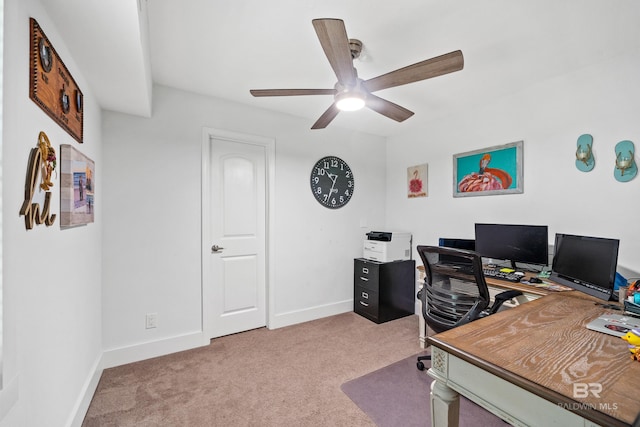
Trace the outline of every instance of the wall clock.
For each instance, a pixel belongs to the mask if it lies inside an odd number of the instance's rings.
[[[328,208],[334,209],[339,208],[347,204],[353,195],[354,187],[354,177],[350,167],[345,161],[335,156],[327,156],[322,158],[316,163],[311,172],[310,179],[311,189],[314,196],[319,203]]]

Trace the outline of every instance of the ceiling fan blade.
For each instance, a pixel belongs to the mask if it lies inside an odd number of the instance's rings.
[[[385,116],[398,122],[402,122],[415,114],[407,109],[396,104],[371,94],[367,96],[366,106],[371,109]]]
[[[314,124],[310,129],[322,129],[326,128],[331,121],[336,117],[340,110],[336,106],[334,102],[322,115]]]
[[[462,51],[458,50],[411,65],[388,73],[368,80],[364,84],[367,89],[371,92],[415,82],[435,77],[457,71],[463,69],[464,61]]]
[[[260,89],[256,90],[254,89],[249,92],[255,97],[278,96],[290,96],[313,95],[335,95],[336,92],[335,89]]]
[[[312,22],[320,42],[327,58],[338,79],[338,82],[346,86],[353,86],[356,82],[357,76],[354,67],[345,26],[343,21],[339,19],[314,19]]]

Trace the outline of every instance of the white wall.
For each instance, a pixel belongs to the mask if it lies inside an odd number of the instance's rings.
[[[308,121],[163,87],[154,87],[154,116],[148,119],[111,112],[101,112],[70,52],[38,0],[5,0],[2,204],[4,331],[4,390],[0,392],[0,416],[11,398],[18,399],[0,426],[54,426],[78,423],[102,367],[187,348],[202,342],[200,199],[200,160],[203,127],[276,138],[274,278],[269,288],[274,297],[269,320],[274,327],[310,319],[327,312],[345,310],[352,298],[353,258],[360,255],[363,233],[373,228],[405,229],[414,233],[414,244],[436,243],[439,236],[472,237],[475,221],[548,224],[551,233],[564,232],[621,238],[620,264],[639,271],[639,236],[635,212],[640,177],[626,184],[613,180],[614,146],[621,139],[632,139],[639,149],[640,52],[636,51],[537,85],[496,102],[435,122],[425,121],[422,130],[390,140],[331,127],[320,132],[310,131]],[[59,152],[59,144],[72,144],[96,162],[96,223],[62,232],[57,224],[26,231],[18,211],[22,203],[28,154],[43,129]],[[28,18],[32,15],[40,23],[84,93],[85,144],[79,145],[28,98]],[[452,198],[452,155],[456,153],[524,139],[524,195]],[[320,157],[333,153],[350,163],[356,178],[356,194],[345,208],[334,211],[321,207],[311,196],[308,179],[311,168]],[[406,199],[406,167],[429,162],[429,198]],[[587,175],[574,168],[575,141],[581,133],[593,134],[597,167]],[[144,317],[146,312],[158,312],[158,329],[145,330]],[[55,178],[52,212],[59,212],[59,179]]]
[[[640,230],[638,220],[640,177],[624,184],[614,180],[615,144],[628,138],[635,143],[636,153],[640,150],[640,86],[637,79],[640,74],[640,51],[636,50],[570,74],[546,81],[501,100],[437,122],[426,122],[419,132],[389,140],[387,156],[387,221],[390,226],[410,224],[409,228],[414,234],[414,244],[437,244],[438,237],[474,238],[474,222],[495,222],[548,225],[550,244],[554,241],[555,233],[571,233],[620,239],[619,265],[640,272]],[[524,194],[513,195],[452,198],[453,154],[511,142],[524,140]],[[406,167],[422,163],[429,163],[429,194],[427,198],[408,200],[405,195]],[[588,173],[581,172],[575,168],[575,154],[578,136],[585,133],[593,134],[593,148],[596,164],[594,170]]]
[[[160,86],[154,86],[153,118],[148,119],[112,112],[103,113],[104,164],[104,191],[103,330],[106,367],[195,345],[202,327],[201,274],[201,152],[203,127],[275,138],[275,253],[270,254],[275,279],[269,286],[272,302],[268,325],[276,327],[353,309],[353,258],[361,256],[363,236],[372,226],[385,224],[385,138],[332,128],[311,132],[309,121]],[[309,177],[314,163],[324,155],[337,155],[350,164],[355,176],[355,195],[342,209],[329,210],[317,203],[310,192]],[[158,313],[158,328],[145,330],[145,313]]]
[[[62,426],[71,423],[77,409],[82,413],[86,389],[92,391],[94,377],[102,352],[101,320],[102,186],[101,111],[80,70],[75,65],[72,53],[68,51],[56,28],[37,0],[5,0],[3,134],[3,179],[2,198],[3,220],[4,352],[4,388],[0,395],[0,407],[6,409],[7,394],[16,393],[17,402],[0,424],[4,426]],[[96,162],[96,187],[95,224],[61,231],[58,217],[52,227],[38,225],[26,231],[23,217],[17,215],[24,200],[26,171],[30,150],[37,145],[39,131],[45,131],[59,156],[61,144],[70,144]],[[84,144],[79,144],[36,105],[29,97],[29,17],[36,18],[84,94]],[[59,213],[59,173],[54,179],[51,213]]]

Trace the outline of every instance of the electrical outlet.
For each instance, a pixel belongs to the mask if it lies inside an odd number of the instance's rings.
[[[146,329],[156,328],[157,326],[157,313],[147,313],[146,316]]]

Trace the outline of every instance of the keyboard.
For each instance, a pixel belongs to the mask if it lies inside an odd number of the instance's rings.
[[[514,273],[506,273],[495,269],[489,268],[484,268],[483,271],[484,275],[488,277],[492,277],[500,280],[504,280],[517,283],[524,277]]]

